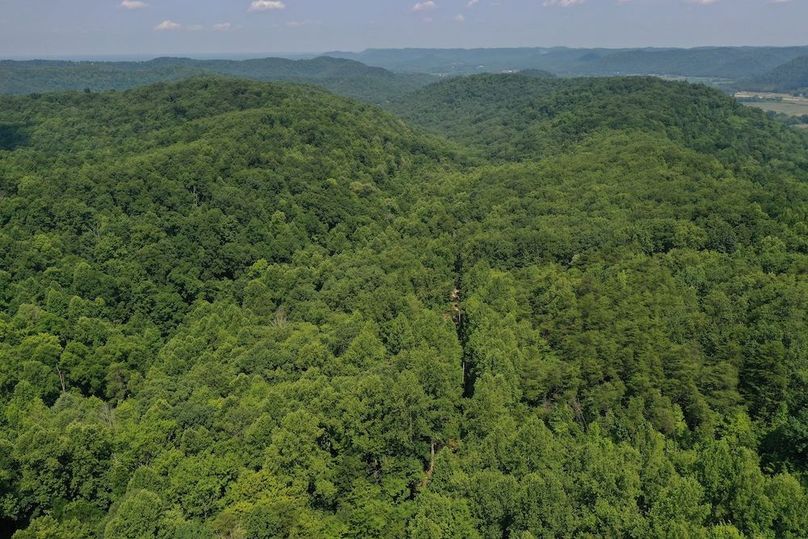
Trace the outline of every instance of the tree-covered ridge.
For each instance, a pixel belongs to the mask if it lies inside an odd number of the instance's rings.
[[[286,81],[315,84],[341,95],[378,103],[397,97],[433,81],[429,75],[401,75],[376,67],[370,67],[351,60],[322,57],[305,60],[293,60],[281,58],[269,58],[242,60],[200,60],[185,58],[158,58],[145,62],[63,61],[36,60],[32,61],[0,61],[0,94],[25,94],[72,90],[123,90],[152,83],[173,81],[201,75],[226,75],[262,81]]]
[[[805,167],[804,139],[769,121],[758,111],[749,110],[732,99],[708,87],[644,77],[616,78],[538,79],[515,74],[503,75],[481,75],[451,79],[428,86],[392,103],[389,107],[411,122],[478,149],[488,157],[502,160],[533,159],[557,153],[581,141],[597,130],[638,130],[656,133],[695,150],[713,155],[738,167],[779,159],[785,153],[791,154],[789,160]]]
[[[598,51],[584,58],[577,70],[579,74],[600,75],[646,75],[650,74],[733,79],[735,80],[764,72],[807,52],[808,48],[801,46],[793,47],[699,47],[687,49],[641,49],[610,51]]]
[[[547,48],[421,49],[417,48],[397,49],[370,49],[360,52],[330,52],[328,56],[355,60],[366,64],[401,72],[448,74],[494,73],[527,69],[538,69],[566,75],[671,75],[739,80],[762,74],[797,57],[808,54],[808,46],[788,47],[699,47],[686,49],[680,48],[626,48],[620,49],[551,47]]]
[[[425,160],[431,165],[450,154],[426,137],[414,135],[402,122],[373,109],[335,98],[321,91],[298,87],[200,79],[177,85],[160,85],[121,94],[72,94],[10,99],[11,120],[26,126],[28,142],[3,158],[3,190],[17,195],[3,198],[6,267],[14,284],[47,267],[49,255],[37,262],[35,235],[48,243],[57,259],[69,254],[80,257],[63,259],[67,274],[85,263],[94,269],[89,282],[101,288],[87,292],[123,300],[134,290],[119,290],[100,266],[108,262],[110,274],[122,271],[121,257],[135,264],[123,286],[168,286],[165,299],[184,295],[191,302],[199,291],[222,279],[231,279],[257,259],[250,251],[270,260],[287,260],[301,246],[313,241],[325,244],[335,235],[352,234],[362,222],[380,220],[396,209],[395,201],[384,197],[394,178],[404,177]],[[153,256],[160,282],[152,283],[146,260]],[[139,308],[108,303],[107,307],[132,315]],[[185,310],[174,305],[165,314],[179,318]],[[39,291],[25,284],[25,294],[34,298]],[[131,301],[155,301],[135,294]],[[106,246],[98,253],[98,241]]]
[[[223,78],[198,77],[179,83],[161,83],[124,92],[91,93],[79,92],[57,93],[28,96],[1,96],[2,125],[14,126],[24,143],[6,156],[12,159],[30,158],[33,153],[39,159],[69,159],[98,162],[123,154],[135,154],[180,143],[188,143],[206,138],[218,140],[239,113],[249,116],[259,111],[266,115],[258,121],[301,145],[327,143],[339,150],[337,142],[351,146],[344,140],[333,141],[332,137],[346,135],[340,128],[342,122],[350,122],[362,139],[354,144],[383,144],[407,139],[410,147],[435,145],[436,139],[414,134],[403,122],[389,115],[381,115],[376,108],[336,97],[320,89],[292,84],[260,84],[247,81]],[[252,151],[278,151],[278,146],[256,145]],[[362,166],[347,158],[342,166]],[[249,132],[250,122],[235,122],[244,124],[243,129]]]
[[[97,537],[802,537],[808,534],[806,480],[808,433],[806,331],[808,247],[805,138],[702,88],[651,80],[563,81],[506,76],[463,79],[433,88],[455,116],[424,100],[411,117],[456,139],[438,140],[385,113],[310,88],[203,78],[120,93],[3,98],[0,121],[21,133],[13,150],[0,150],[0,252],[2,259],[0,314],[0,492],[5,530],[19,539]],[[544,89],[554,121],[517,120]],[[525,124],[532,137],[515,138]]]

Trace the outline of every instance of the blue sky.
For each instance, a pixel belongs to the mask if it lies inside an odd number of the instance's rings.
[[[740,45],[808,45],[808,0],[191,0],[0,0],[0,57],[27,56],[205,54],[320,52],[330,50],[358,50],[375,47],[431,47],[572,46],[590,47]]]

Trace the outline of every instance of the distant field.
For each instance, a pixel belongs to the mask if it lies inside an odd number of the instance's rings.
[[[808,98],[796,97],[786,94],[747,92],[739,92],[734,95],[739,101],[746,105],[755,107],[766,111],[770,111],[796,116],[808,115]]]
[[[793,116],[797,116],[808,115],[808,104],[801,104],[777,102],[744,102],[745,105],[752,106],[767,111],[772,111],[787,114]]]
[[[659,75],[659,77],[665,80],[678,81],[684,81],[696,84],[701,84],[709,86],[718,87],[725,85],[731,84],[733,81],[729,79],[718,77],[681,76],[671,75]]]

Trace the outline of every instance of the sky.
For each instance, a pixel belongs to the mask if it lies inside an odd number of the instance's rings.
[[[314,53],[337,50],[358,51],[366,48],[551,46],[606,47],[744,45],[808,45],[808,0],[0,0],[0,58],[133,56],[146,57],[173,54],[205,56],[249,54]]]

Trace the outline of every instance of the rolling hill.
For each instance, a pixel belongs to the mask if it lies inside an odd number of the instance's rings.
[[[541,158],[568,148],[596,133],[605,130],[635,130],[657,133],[689,148],[716,156],[736,166],[748,159],[773,159],[786,151],[782,144],[783,136],[773,124],[764,122],[759,113],[747,110],[731,98],[705,86],[640,77],[614,78],[537,79],[516,74],[502,75],[480,75],[446,80],[426,87],[391,103],[390,108],[411,122],[481,151],[486,157],[507,160]],[[798,150],[799,143],[793,143],[795,160],[804,163],[804,152]]]

